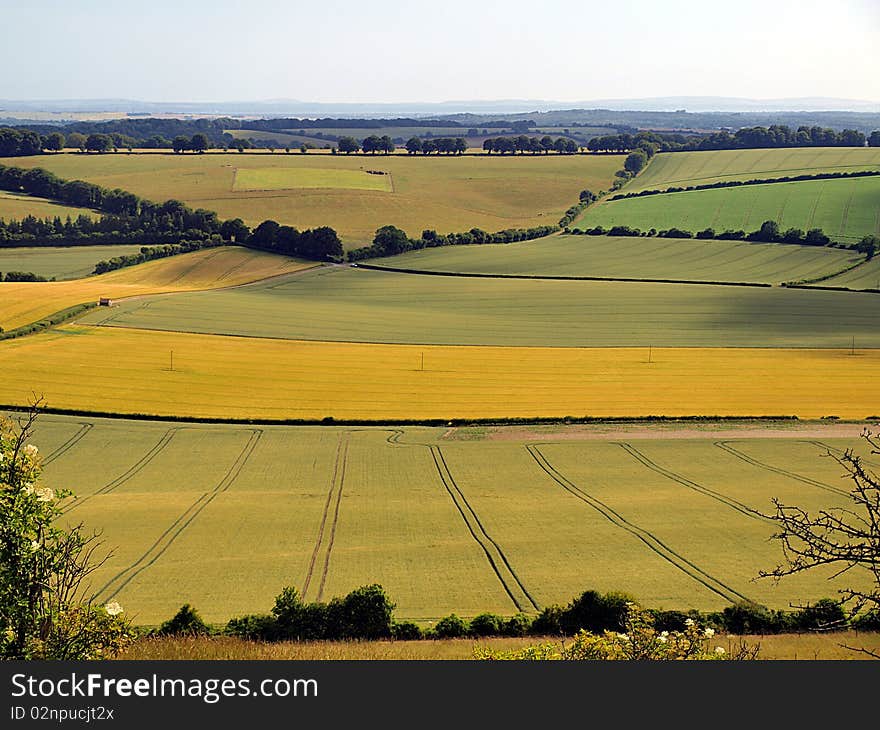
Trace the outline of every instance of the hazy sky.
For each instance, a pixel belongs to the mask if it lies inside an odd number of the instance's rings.
[[[657,0],[513,0],[495,1],[420,0],[209,0],[0,0],[4,28],[0,34],[0,99],[123,98],[157,101],[259,100],[285,98],[327,102],[429,101],[520,98],[568,100],[684,95],[738,96],[755,98],[829,96],[880,101],[880,0]]]

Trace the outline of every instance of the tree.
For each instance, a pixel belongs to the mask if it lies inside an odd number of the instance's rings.
[[[65,143],[65,139],[64,135],[58,132],[54,132],[48,135],[47,135],[43,143],[43,148],[50,151],[61,151],[64,147]]]
[[[405,147],[408,153],[412,155],[422,151],[422,141],[416,136],[412,137],[406,142]]]
[[[189,149],[190,149],[198,153],[202,153],[209,148],[210,144],[207,136],[203,133],[198,133],[193,135],[189,143]]]
[[[639,173],[644,168],[648,161],[648,157],[644,150],[640,149],[636,149],[628,155],[624,163],[624,169],[634,175]]]
[[[103,134],[92,134],[87,137],[85,144],[85,149],[90,152],[94,152],[103,153],[112,150],[114,147],[113,141],[110,136]]]
[[[250,235],[250,228],[239,218],[224,221],[221,225],[220,230],[220,234],[223,239],[229,241],[233,241],[237,243],[243,243],[247,241]]]
[[[786,505],[774,497],[775,514],[766,516],[779,528],[773,537],[782,547],[784,562],[769,571],[761,571],[759,576],[777,579],[827,566],[835,569],[834,576],[859,574],[870,578],[870,587],[860,581],[856,587],[840,589],[841,605],[849,606],[851,616],[863,613],[880,616],[880,476],[869,469],[864,459],[851,449],[840,452],[829,451],[828,455],[839,463],[850,479],[852,487],[848,495],[849,507],[833,507],[812,513],[800,507]],[[880,436],[865,430],[863,437],[869,454],[880,455]],[[880,652],[867,652],[879,658]]]
[[[870,261],[877,251],[880,246],[880,240],[875,236],[871,236],[869,235],[862,238],[856,247],[857,251],[866,255],[867,260]]]
[[[348,136],[342,136],[338,141],[337,145],[339,151],[348,154],[356,152],[360,149],[360,145],[354,137]]]
[[[880,130],[874,130],[869,136],[867,142],[868,146],[875,147],[880,147]]]
[[[40,409],[39,400],[15,424],[5,420],[0,424],[0,659],[88,659],[111,655],[128,644],[130,632],[121,607],[115,601],[103,606],[92,604],[89,576],[104,563],[95,557],[103,545],[96,534],[86,535],[81,524],[72,526],[62,519],[61,502],[71,494],[40,485],[41,459],[38,448],[30,442]]]
[[[179,134],[172,140],[172,150],[178,154],[183,153],[189,149],[191,144],[191,139]]]
[[[404,231],[392,225],[388,225],[380,228],[377,230],[373,240],[373,245],[382,251],[386,255],[393,255],[409,249],[409,241]]]
[[[73,132],[67,135],[66,143],[69,148],[78,149],[81,151],[85,151],[86,141],[86,136],[80,133]]]

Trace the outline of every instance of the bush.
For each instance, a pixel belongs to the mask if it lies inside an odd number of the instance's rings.
[[[356,589],[348,594],[342,601],[342,608],[343,624],[341,638],[375,639],[390,637],[392,625],[392,614],[395,604],[390,601],[383,588],[378,583]]]
[[[566,608],[561,617],[561,627],[564,633],[571,635],[582,629],[590,632],[615,631],[622,630],[628,610],[627,606],[634,601],[628,596],[621,593],[608,593],[604,595],[592,590],[588,590],[572,601]]]
[[[274,616],[263,614],[253,614],[231,619],[226,626],[223,632],[227,635],[253,641],[273,641],[278,639],[276,622]]]
[[[504,636],[515,637],[525,636],[530,632],[532,621],[529,616],[519,612],[502,623],[501,632]]]
[[[479,637],[496,636],[502,633],[503,619],[496,615],[488,613],[484,613],[473,618],[470,623],[469,632],[471,636]]]
[[[437,638],[460,638],[466,636],[468,632],[468,628],[464,621],[455,614],[452,614],[439,620],[435,626],[432,633]]]
[[[564,609],[558,605],[553,605],[544,608],[532,622],[530,628],[529,633],[533,635],[560,635],[563,633],[562,624]]]
[[[829,598],[824,598],[811,605],[805,607],[795,615],[794,620],[796,627],[801,630],[824,630],[844,628],[846,624],[846,615],[840,603]]]
[[[205,623],[196,610],[189,604],[184,604],[173,617],[161,625],[157,633],[166,636],[177,636],[186,635],[190,636],[205,635],[211,633],[210,627]]]
[[[754,634],[775,633],[778,629],[780,623],[779,618],[774,612],[762,605],[745,601],[741,601],[725,608],[717,617],[725,630],[734,634]]]
[[[393,622],[391,629],[391,637],[396,640],[418,640],[424,638],[424,633],[418,625],[412,622],[405,621],[403,622]]]

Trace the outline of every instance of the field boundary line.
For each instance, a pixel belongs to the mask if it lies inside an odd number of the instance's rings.
[[[536,612],[541,611],[541,606],[531,595],[515,572],[503,551],[496,541],[489,535],[478,516],[464,495],[454,478],[439,446],[427,445],[441,481],[473,538],[482,549],[492,569],[508,596],[519,611]],[[504,572],[509,573],[509,577],[505,576]]]
[[[553,466],[542,452],[537,444],[526,444],[525,448],[537,464],[549,477],[566,491],[598,512],[615,526],[629,533],[647,546],[650,550],[682,572],[731,604],[741,600],[752,602],[748,597],[722,582],[673,549],[647,530],[629,521],[616,511],[579,487]]]
[[[734,441],[724,440],[726,441],[715,441],[714,445],[741,460],[759,468],[773,472],[832,493],[844,496],[849,496],[848,492],[833,486],[778,467],[776,467],[753,458],[731,446]]]
[[[462,272],[448,272],[394,267],[372,264],[366,264],[358,262],[357,268],[384,272],[417,275],[468,278],[529,280],[604,282],[644,283],[677,284],[685,284],[709,286],[726,286],[772,288],[772,284],[763,282],[746,282],[652,278],[548,275],[513,274],[497,274]]]
[[[616,442],[620,447],[647,468],[664,477],[690,489],[716,500],[748,517],[767,521],[766,517],[756,510],[741,502],[702,485],[657,464],[629,443],[623,442]]]
[[[78,431],[66,441],[48,455],[43,461],[43,465],[48,465],[63,455],[77,444],[81,439],[85,437],[94,426],[94,424],[89,422],[81,422]]]
[[[834,454],[844,455],[845,450],[835,447],[833,447],[819,440],[806,440],[802,443],[808,443],[824,449],[835,459]],[[858,457],[861,464],[866,464],[875,467],[880,466],[880,463],[869,458]]]
[[[137,461],[121,474],[94,492],[80,499],[76,499],[61,510],[62,514],[66,514],[96,496],[110,493],[132,478],[144,468],[160,453],[169,445],[175,435],[187,427],[179,426],[170,428],[161,436],[158,442]]]
[[[221,480],[211,491],[204,493],[183,512],[135,562],[118,573],[93,595],[96,600],[106,593],[109,597],[122,590],[141,573],[153,565],[171,546],[182,533],[216,497],[226,491],[238,477],[263,435],[263,429],[253,429],[247,442]],[[121,580],[111,593],[108,590]]]

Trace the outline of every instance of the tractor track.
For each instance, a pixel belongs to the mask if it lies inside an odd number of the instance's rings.
[[[62,509],[62,514],[67,513],[98,495],[108,494],[132,478],[144,468],[160,453],[168,446],[176,434],[188,427],[172,427],[167,430],[156,444],[128,469],[113,480],[91,494],[80,499],[76,499],[67,506]]]
[[[43,461],[44,466],[50,464],[58,458],[62,456],[77,444],[81,439],[85,437],[94,426],[92,422],[80,422],[80,428],[73,436],[49,454]]]
[[[766,517],[756,510],[743,503],[702,485],[676,473],[662,467],[651,460],[630,444],[625,442],[619,442],[617,444],[645,467],[675,482],[692,490],[716,500],[748,517],[767,521]]]
[[[264,433],[262,429],[252,429],[249,439],[223,477],[211,491],[204,493],[183,512],[136,561],[105,583],[95,594],[96,598],[106,594],[108,599],[123,589],[142,572],[152,566],[171,546],[184,531],[215,498],[228,490],[237,478],[257,446]]]
[[[728,602],[734,603],[740,600],[751,600],[741,593],[717,579],[683,556],[676,552],[651,533],[629,521],[613,509],[579,487],[555,468],[544,455],[536,444],[526,444],[526,449],[538,465],[550,478],[575,497],[597,511],[615,526],[629,533],[646,545],[650,550],[682,572]]]
[[[428,446],[441,481],[473,538],[483,550],[493,571],[501,583],[505,591],[519,611],[541,611],[541,606],[528,591],[513,569],[507,557],[496,541],[489,535],[478,516],[464,495],[454,478],[439,446]]]
[[[753,458],[731,446],[731,441],[715,441],[714,445],[741,460],[752,465],[781,475],[838,495],[849,496],[848,492],[833,486],[778,467],[775,467],[771,465]]]

